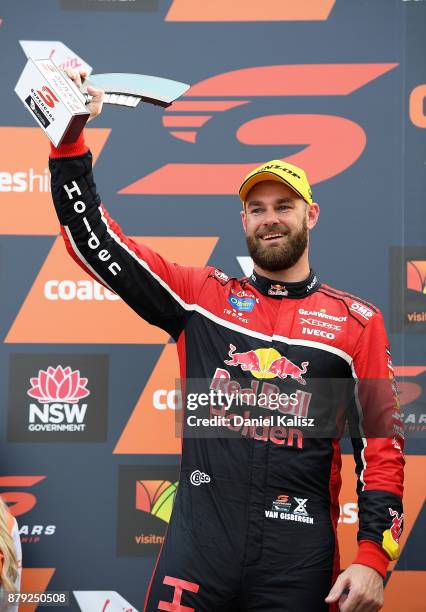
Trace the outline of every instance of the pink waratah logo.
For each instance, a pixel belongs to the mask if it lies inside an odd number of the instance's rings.
[[[83,398],[87,397],[91,393],[86,387],[88,382],[88,378],[81,378],[79,370],[74,371],[69,367],[63,368],[60,364],[56,368],[50,367],[45,371],[40,369],[38,377],[34,377],[30,379],[32,388],[26,392],[31,397],[37,400],[41,403],[61,402],[72,403],[76,403]]]

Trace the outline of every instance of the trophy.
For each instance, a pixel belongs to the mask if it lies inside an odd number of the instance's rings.
[[[84,81],[80,90],[88,100],[87,87],[92,86],[105,91],[104,103],[109,104],[135,107],[142,101],[167,108],[174,101],[185,93],[190,88],[188,84],[183,83],[168,79],[152,76],[136,74],[118,73],[91,75],[89,79]]]
[[[51,59],[35,59],[30,56],[15,88],[15,92],[56,147],[60,144],[74,142],[84,127],[90,115],[85,105],[91,100],[87,90],[88,85],[105,91],[104,103],[108,104],[135,108],[141,101],[166,108],[189,89],[190,85],[161,77],[138,74],[116,73],[90,75],[79,89],[75,84]]]

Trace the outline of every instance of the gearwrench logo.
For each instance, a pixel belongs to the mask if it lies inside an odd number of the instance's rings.
[[[279,114],[261,115],[245,121],[235,130],[235,138],[243,145],[262,147],[259,157],[250,163],[169,163],[120,190],[120,194],[220,195],[235,194],[243,176],[267,157],[266,146],[305,145],[302,150],[286,157],[286,161],[306,169],[312,185],[336,176],[351,166],[361,155],[366,145],[367,138],[363,128],[355,122],[342,116],[317,114]],[[263,101],[298,96],[345,96],[353,93],[398,66],[394,63],[370,64],[313,64],[264,66],[243,68],[210,77],[192,86],[183,98],[172,105],[164,114],[163,123],[173,137],[194,144],[194,159],[202,159],[202,152],[197,142],[199,131],[211,122],[216,122],[220,128],[225,121],[218,122],[222,113],[232,113],[232,122],[238,115],[238,108],[252,104],[254,111],[258,113]],[[214,136],[217,142],[218,134],[214,129]],[[221,140],[226,144],[226,133]],[[229,155],[227,146],[224,157]]]

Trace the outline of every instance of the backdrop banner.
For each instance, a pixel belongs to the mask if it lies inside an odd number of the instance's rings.
[[[48,165],[49,140],[13,92],[28,56],[51,59],[61,68],[87,69],[95,74],[120,73],[155,75],[192,85],[168,109],[141,102],[136,109],[106,105],[101,116],[86,126],[86,140],[93,154],[96,185],[108,210],[126,234],[179,264],[216,267],[231,276],[245,276],[252,270],[240,219],[239,184],[246,173],[267,160],[282,159],[305,169],[321,211],[320,221],[311,235],[311,263],[322,281],[375,304],[383,313],[390,340],[403,420],[406,430],[405,528],[400,559],[390,565],[385,588],[385,612],[420,611],[424,606],[426,518],[425,508],[426,426],[426,284],[425,195],[426,0],[283,0],[271,2],[208,0],[3,0],[0,5],[1,124],[0,129],[0,337],[0,494],[18,520],[23,546],[23,589],[31,591],[68,591],[71,611],[141,611],[155,561],[165,535],[177,489],[181,445],[176,429],[180,399],[178,359],[169,335],[143,321],[111,291],[83,272],[66,253],[51,199]],[[344,438],[339,536],[343,569],[355,556],[358,513],[351,442]],[[236,319],[246,316],[243,303],[225,305]]]

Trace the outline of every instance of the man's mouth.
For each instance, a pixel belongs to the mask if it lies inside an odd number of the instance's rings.
[[[275,233],[270,232],[272,233],[265,234],[261,236],[260,235],[261,240],[266,241],[275,241],[285,237],[285,234],[281,233],[273,232]]]

